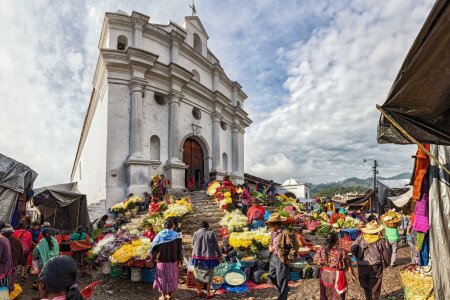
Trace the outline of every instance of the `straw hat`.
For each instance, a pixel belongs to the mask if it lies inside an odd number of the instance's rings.
[[[285,217],[280,216],[278,213],[272,213],[269,217],[269,218],[266,222],[266,224],[274,223],[279,222],[283,222],[287,220],[287,218]]]
[[[361,230],[363,233],[374,234],[379,232],[383,230],[384,228],[384,226],[383,225],[378,223],[378,222],[374,220],[374,221],[369,222],[366,226],[361,229]]]

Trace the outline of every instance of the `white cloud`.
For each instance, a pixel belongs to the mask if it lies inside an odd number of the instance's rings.
[[[398,69],[432,5],[432,1],[389,1],[373,3],[362,1],[354,1],[340,11],[335,11],[333,19],[330,23],[315,29],[309,40],[301,40],[291,47],[278,52],[288,63],[287,71],[288,77],[284,84],[290,96],[265,119],[249,129],[247,144],[265,145],[247,153],[249,169],[253,163],[263,170],[263,165],[271,166],[271,162],[264,162],[266,157],[278,152],[281,145],[288,160],[292,161],[298,167],[292,176],[315,182],[336,180],[356,175],[364,176],[371,167],[361,163],[364,157],[376,158],[382,162],[381,175],[392,175],[412,169],[410,155],[414,151],[414,147],[376,144],[376,126],[379,114],[374,107],[376,103],[382,104]]]
[[[409,167],[408,155],[411,147],[380,146],[375,143],[375,128],[378,116],[373,105],[383,101],[403,58],[432,4],[432,0],[385,1],[376,3],[363,1],[275,1],[265,0],[233,1],[201,1],[197,3],[199,14],[210,36],[209,45],[230,77],[240,82],[249,98],[244,105],[255,122],[249,129],[246,138],[246,168],[262,176],[279,180],[293,176],[308,181],[329,181],[336,178],[365,174],[368,167],[359,163],[363,157],[377,157],[385,164],[386,172],[396,173]],[[2,1],[0,13],[0,31],[2,38],[0,69],[0,152],[28,164],[39,173],[36,185],[46,185],[68,181],[91,89],[91,82],[98,55],[97,44],[105,12],[121,9],[130,14],[133,9],[150,15],[151,22],[166,23],[168,19],[176,21],[189,14],[188,1],[171,0],[159,1],[33,1],[24,5],[19,1]]]
[[[295,172],[296,168],[295,164],[290,160],[282,153],[276,153],[276,154],[269,156],[265,162],[256,164],[248,169],[253,175],[265,177],[269,174],[275,178],[283,178],[288,177]]]

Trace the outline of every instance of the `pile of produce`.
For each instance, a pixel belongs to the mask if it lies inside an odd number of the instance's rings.
[[[306,229],[310,231],[315,231],[322,223],[322,222],[315,220],[311,220],[306,222]]]
[[[318,235],[325,237],[332,231],[332,226],[326,223],[322,223],[322,224],[318,226],[315,233]]]
[[[235,232],[244,230],[247,226],[248,218],[238,209],[236,209],[231,212],[227,212],[222,218],[219,224],[227,228],[228,232]]]
[[[247,250],[253,253],[257,253],[259,251],[267,248],[270,241],[270,237],[271,233],[264,228],[260,228],[257,230],[251,231],[237,232],[233,232],[230,234],[229,243],[233,248],[241,250]]]
[[[397,227],[398,225],[402,220],[402,219],[401,215],[393,210],[391,210],[386,213],[387,214],[382,215],[381,220],[385,226],[390,227]]]

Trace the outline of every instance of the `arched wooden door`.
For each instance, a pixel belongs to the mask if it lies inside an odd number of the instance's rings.
[[[188,138],[184,143],[183,148],[184,149],[183,154],[183,161],[188,167],[185,174],[185,181],[187,186],[188,181],[191,176],[194,180],[195,184],[195,189],[199,189],[201,181],[204,179],[204,158],[203,151],[200,145],[197,141]]]

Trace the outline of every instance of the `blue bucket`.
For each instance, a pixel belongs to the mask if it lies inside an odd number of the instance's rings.
[[[293,272],[289,271],[289,275],[288,279],[291,280],[296,281],[300,280],[300,272]]]
[[[153,283],[155,279],[155,268],[143,268],[142,271],[142,282],[147,284],[149,283]]]

